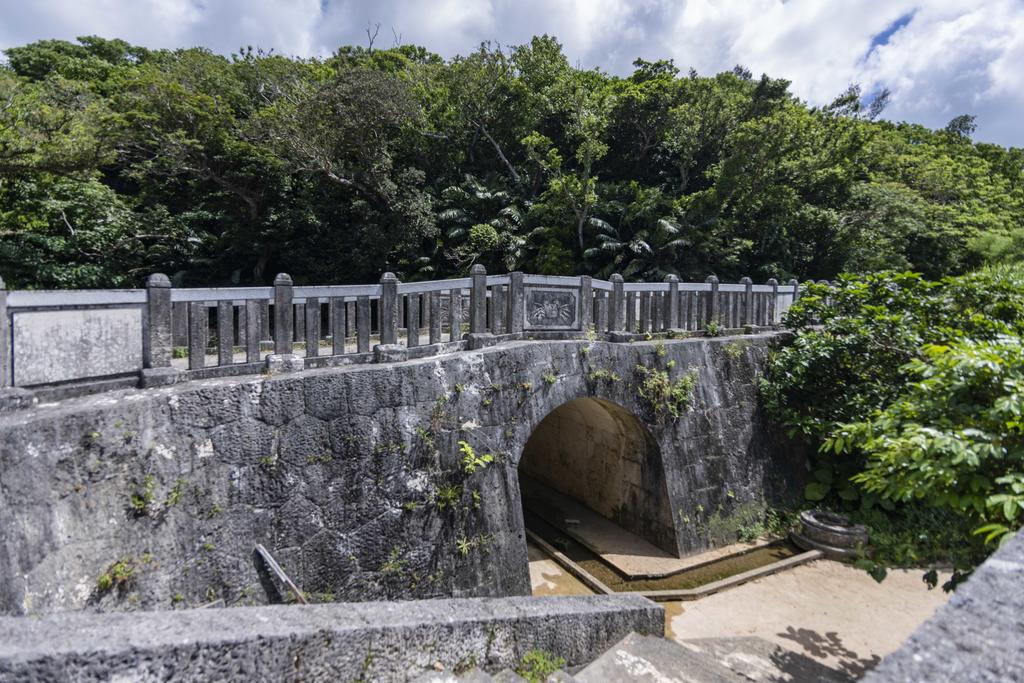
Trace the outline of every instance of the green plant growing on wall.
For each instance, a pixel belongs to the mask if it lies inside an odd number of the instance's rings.
[[[462,455],[462,467],[463,471],[467,476],[485,468],[494,461],[494,456],[490,454],[477,454],[472,446],[467,441],[459,441],[459,448]]]
[[[591,372],[587,375],[587,379],[591,382],[607,381],[608,382],[619,382],[622,378],[616,373],[603,368]]]
[[[184,493],[184,489],[187,484],[187,480],[183,478],[178,478],[169,493],[165,502],[165,507],[171,507],[179,503]]]
[[[463,487],[460,485],[443,485],[438,488],[434,496],[434,502],[439,510],[454,509],[461,498],[463,493]]]
[[[114,589],[123,590],[131,586],[134,581],[136,574],[135,560],[130,556],[123,556],[115,562],[110,565],[99,577],[96,585],[97,593],[101,595],[106,593]]]
[[[718,320],[712,320],[707,323],[705,327],[705,331],[708,337],[715,337],[720,336],[722,330],[721,325]]]
[[[554,384],[557,382],[558,376],[554,370],[550,370],[542,375],[542,380],[549,386]]]
[[[388,560],[381,564],[380,571],[385,574],[399,574],[406,565],[406,560],[401,559],[402,549],[398,546],[393,546],[390,552]]]
[[[642,365],[636,365],[636,371],[640,378],[638,394],[650,407],[654,414],[656,420],[662,422],[667,414],[676,420],[684,412],[690,409],[692,403],[693,391],[697,382],[697,372],[692,370],[676,380],[672,380],[667,370],[659,370],[648,368]]]
[[[137,484],[135,489],[130,496],[130,506],[135,515],[139,517],[151,514],[153,511],[155,480],[152,475],[146,475],[143,479],[141,483]]]
[[[722,348],[723,353],[729,358],[733,360],[737,360],[743,356],[747,347],[746,343],[742,341],[735,341],[724,345]]]
[[[534,649],[525,653],[516,669],[516,673],[524,678],[530,683],[543,683],[550,675],[564,667],[566,662],[563,657],[558,657],[546,651]]]

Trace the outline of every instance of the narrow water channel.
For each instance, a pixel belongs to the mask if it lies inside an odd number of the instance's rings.
[[[595,553],[527,510],[525,514],[526,527],[538,536],[561,552],[615,592],[641,592],[676,589],[691,589],[771,564],[796,555],[802,551],[786,540],[741,554],[726,557],[701,566],[662,578],[629,579],[604,561]],[[584,586],[562,568],[560,575],[549,571],[543,575],[552,586],[543,589],[557,592],[538,592],[535,587],[535,595],[553,595],[578,594],[571,591],[576,589],[574,583],[586,590]],[[531,551],[531,579],[535,571],[533,565],[543,559],[545,553],[537,547]],[[554,559],[548,557],[545,561],[556,564]],[[536,573],[543,573],[539,568]]]

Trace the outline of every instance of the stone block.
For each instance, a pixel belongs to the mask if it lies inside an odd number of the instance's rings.
[[[397,344],[379,344],[374,346],[373,350],[374,354],[374,362],[379,363],[401,362],[408,359],[408,348]]]
[[[269,354],[266,358],[266,370],[270,373],[297,372],[305,369],[305,358],[296,354]]]

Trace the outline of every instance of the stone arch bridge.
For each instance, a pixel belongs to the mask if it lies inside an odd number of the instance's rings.
[[[308,350],[326,337],[317,327],[325,320],[343,340],[326,354],[302,356],[292,336],[294,300],[275,300],[277,345],[261,375],[244,359],[218,364],[219,374],[176,368],[170,353],[174,302],[160,291],[143,299],[144,384],[164,385],[123,389],[117,374],[95,394],[95,380],[9,387],[10,409],[0,415],[0,614],[26,614],[81,609],[163,609],[222,600],[229,605],[266,602],[267,592],[253,558],[255,544],[266,546],[305,593],[322,600],[527,594],[529,590],[521,490],[527,480],[558,491],[675,555],[690,554],[735,537],[737,526],[770,501],[790,496],[802,486],[803,460],[775,444],[758,407],[757,383],[767,352],[787,334],[773,329],[781,310],[776,285],[756,303],[750,283],[741,284],[732,302],[712,283],[698,287],[688,302],[675,281],[631,293],[614,277],[603,297],[588,279],[545,280],[535,289],[550,292],[542,302],[518,273],[488,281],[478,272],[469,280],[470,300],[449,293],[447,323],[457,341],[439,341],[439,289],[404,294],[385,277],[372,310],[365,294],[356,294],[356,349],[345,349],[347,300],[303,291]],[[228,305],[189,306],[192,325],[187,341],[193,352],[206,353],[206,309],[218,311],[223,343],[259,337],[258,307],[230,301],[235,328],[227,328]],[[19,330],[36,322],[13,315],[16,379]],[[469,308],[468,333],[459,322],[458,307]],[[379,342],[372,353],[360,350],[365,335]],[[13,292],[5,321],[21,305]],[[528,325],[531,299],[540,311]],[[420,329],[433,344],[418,344]]]

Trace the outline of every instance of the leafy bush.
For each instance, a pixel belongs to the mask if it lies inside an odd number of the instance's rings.
[[[773,354],[761,386],[767,410],[795,438],[819,451],[812,461],[812,480],[804,492],[808,499],[853,510],[856,504],[876,527],[882,517],[868,512],[878,504],[896,522],[911,509],[923,510],[920,525],[947,524],[926,510],[945,509],[956,517],[958,532],[978,526],[990,541],[1021,525],[1024,507],[1024,357],[1019,336],[1024,332],[1024,266],[988,269],[932,283],[913,273],[881,273],[840,279],[836,288],[812,285],[787,315],[787,323],[796,330],[795,342]],[[940,553],[918,549],[913,551],[890,544],[880,559],[897,565],[913,557],[935,559]],[[980,554],[971,549],[974,540],[964,537],[956,565],[969,566]],[[958,554],[947,546],[946,557]]]
[[[865,420],[840,426],[823,447],[839,454],[857,449],[867,457],[865,470],[851,477],[867,491],[892,501],[909,502],[920,499],[934,506],[947,507],[986,524],[979,529],[993,539],[1019,526],[1024,508],[1024,347],[1020,338],[1007,336],[991,341],[963,341],[950,346],[929,345],[924,348],[925,358],[912,361],[905,369],[919,379],[911,384],[899,399]]]

